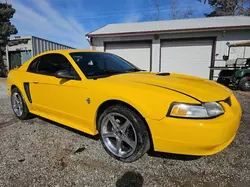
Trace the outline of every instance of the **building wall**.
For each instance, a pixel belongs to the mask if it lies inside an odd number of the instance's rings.
[[[31,37],[23,37],[20,39],[28,39],[28,42],[26,43],[21,43],[17,45],[9,46],[8,47],[8,51],[21,51],[32,50],[32,42]],[[18,38],[14,39],[17,40],[18,40]]]
[[[73,48],[65,45],[60,44],[50,41],[40,38],[36,37],[32,37],[32,46],[33,54],[32,52],[33,56],[34,56],[43,52],[49,51],[52,50],[68,49],[72,49]]]
[[[223,55],[227,55],[228,51],[227,42],[233,43],[236,42],[240,42],[250,40],[250,30],[230,30],[226,31],[222,31],[202,32],[178,33],[166,34],[159,34],[159,38],[156,40],[153,35],[135,36],[124,36],[102,37],[96,37],[92,39],[92,43],[96,50],[104,51],[104,42],[120,41],[147,40],[152,40],[152,71],[159,71],[160,59],[160,54],[161,40],[168,39],[194,38],[211,37],[216,37],[215,63],[215,65],[225,66],[225,62],[221,61],[223,56]],[[234,50],[236,51],[232,51],[231,58],[241,57],[245,48],[238,48]],[[249,48],[244,52],[250,57],[250,49]],[[216,75],[219,72],[215,72]]]

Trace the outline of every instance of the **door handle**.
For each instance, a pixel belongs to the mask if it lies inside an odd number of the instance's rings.
[[[38,81],[33,81],[34,84],[38,84],[40,82]]]

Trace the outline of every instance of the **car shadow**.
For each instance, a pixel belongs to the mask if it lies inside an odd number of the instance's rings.
[[[116,181],[116,187],[142,187],[143,185],[144,180],[142,176],[139,172],[129,171],[125,173]]]
[[[48,119],[38,116],[36,116],[37,118],[42,120],[43,121],[47,122],[61,128],[65,129],[74,133],[76,133],[87,138],[91,138],[90,139],[98,141],[99,140],[99,136],[97,135],[94,136],[83,132],[67,126],[54,121],[52,121]]]
[[[147,154],[151,157],[161,158],[166,159],[177,160],[188,161],[197,160],[201,158],[202,156],[183,155],[179,154],[166,153],[162,152],[158,152],[153,150],[149,150]],[[59,123],[39,116],[34,115],[33,114],[31,119],[36,118],[40,119],[41,120],[56,126],[78,134],[87,138],[89,138],[93,140],[98,141],[99,140],[99,136],[97,135],[94,136],[72,128]],[[132,174],[130,173],[125,176],[129,176]]]
[[[167,159],[175,160],[190,161],[197,160],[201,158],[202,156],[185,155],[179,154],[167,153],[152,151],[152,150],[148,152],[148,155],[152,157]]]

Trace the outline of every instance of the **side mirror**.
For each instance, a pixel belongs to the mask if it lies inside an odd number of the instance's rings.
[[[76,77],[70,74],[69,71],[65,70],[60,70],[56,72],[55,75],[56,78],[71,79],[76,79]]]
[[[223,60],[227,61],[229,58],[229,56],[225,55],[223,55]]]

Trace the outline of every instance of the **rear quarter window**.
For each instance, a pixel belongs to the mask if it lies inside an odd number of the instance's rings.
[[[27,70],[27,72],[30,72],[35,73],[37,69],[37,66],[41,59],[39,56],[38,58],[34,59],[30,64]]]

